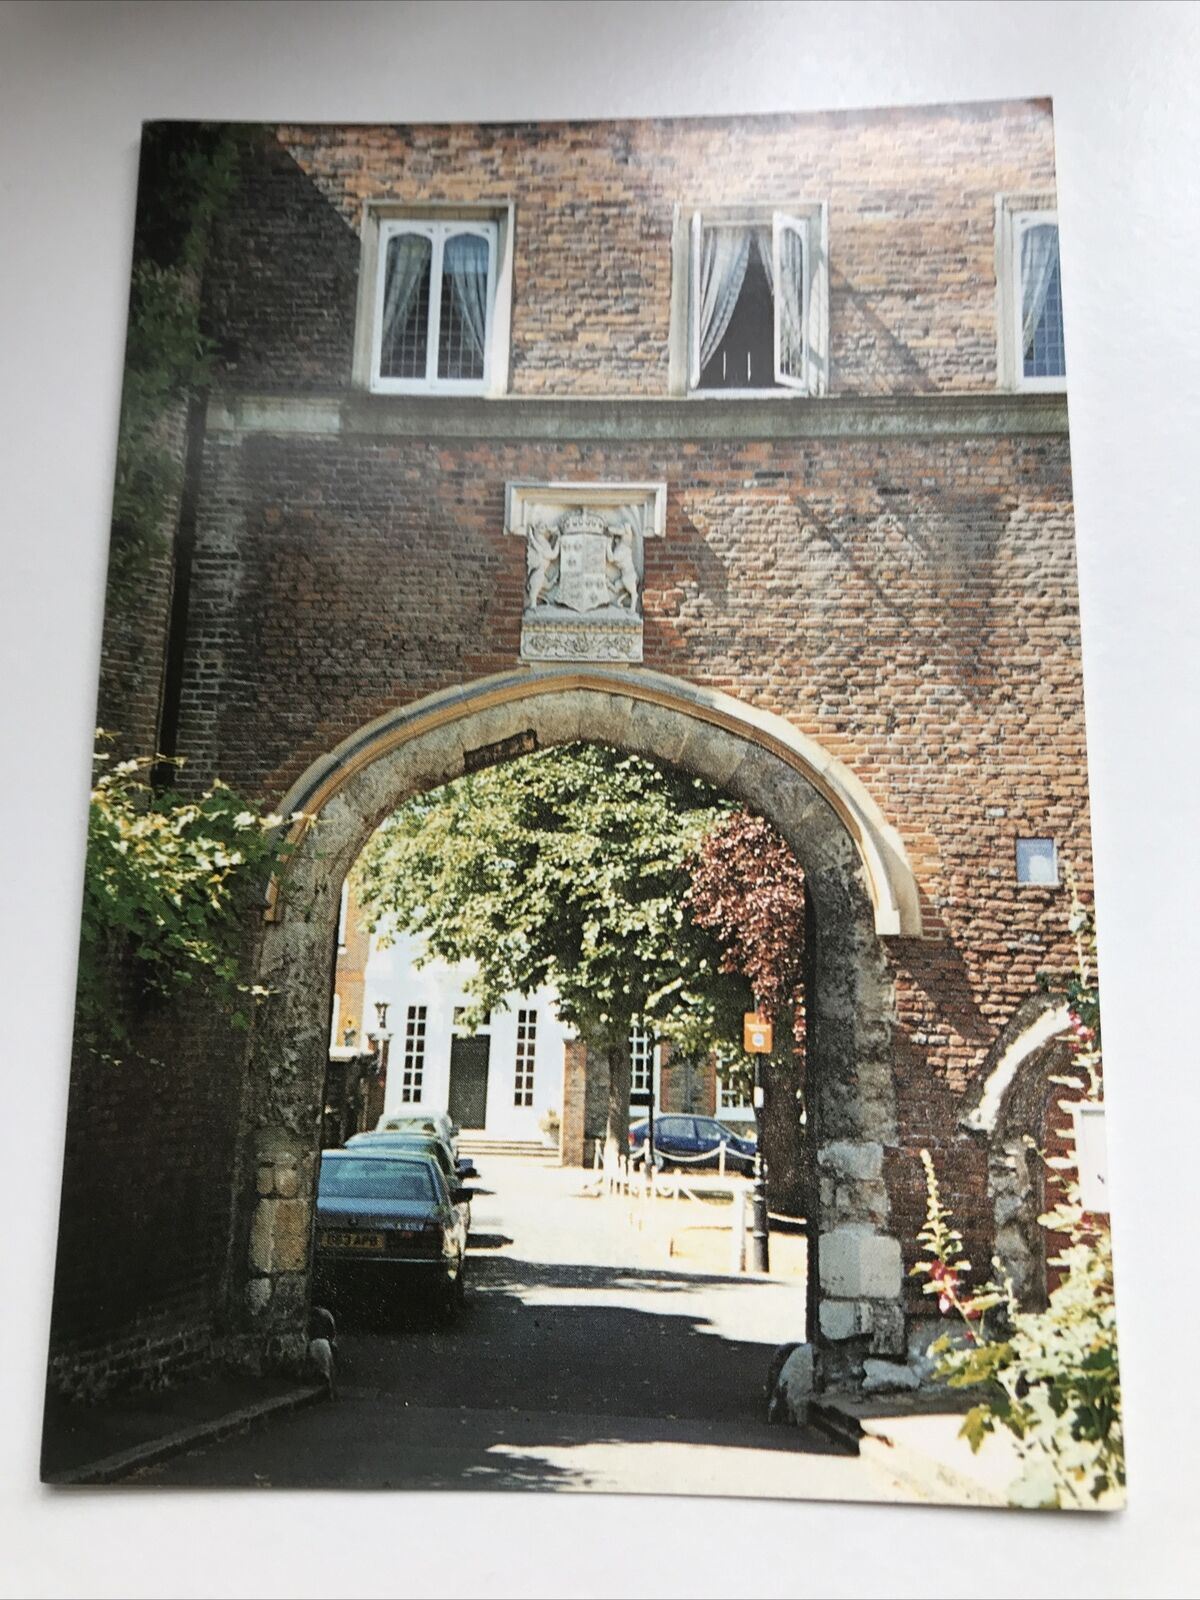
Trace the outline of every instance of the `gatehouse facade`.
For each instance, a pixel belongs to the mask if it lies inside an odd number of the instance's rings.
[[[209,391],[192,401],[163,598],[107,629],[108,721],[119,723],[132,640],[165,687],[152,729],[139,701],[140,737],[185,758],[188,785],[220,778],[251,800],[314,818],[246,944],[268,998],[246,1039],[201,1010],[146,1024],[173,1061],[172,1081],[74,1079],[54,1339],[61,1383],[118,1379],[150,1350],[198,1360],[217,1347],[272,1359],[296,1344],[306,1301],[311,1203],[341,882],[375,826],[410,796],[515,753],[584,738],[681,765],[768,817],[798,852],[812,900],[808,1003],[813,1250],[810,1330],[833,1377],[905,1351],[922,1301],[906,1276],[925,1205],[920,1150],[932,1150],[973,1259],[992,1253],[1003,1164],[978,1108],[1005,1030],[1038,991],[1038,973],[1070,968],[1064,873],[1090,888],[1091,864],[1051,117],[1044,104],[754,119],[464,127],[282,127],[239,132],[235,190],[217,219],[199,295],[216,358]],[[157,1257],[142,1245],[97,1307],[115,1228],[155,1236],[190,1207],[188,1224]],[[135,1219],[83,1157],[166,1175]],[[564,1139],[585,1109],[563,1098]]]

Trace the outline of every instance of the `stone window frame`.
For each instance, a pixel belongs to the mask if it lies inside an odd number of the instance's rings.
[[[377,398],[415,398],[470,393],[473,397],[496,398],[508,394],[510,377],[515,207],[514,201],[462,202],[369,200],[364,204],[360,233],[360,259],[352,371],[352,386]],[[438,224],[459,221],[496,227],[490,333],[483,380],[476,386],[457,383],[379,381],[374,370],[383,224],[394,221]]]
[[[698,201],[676,203],[673,212],[671,251],[671,298],[669,330],[668,389],[670,396],[700,401],[713,400],[814,399],[829,393],[829,269],[828,204],[825,200],[783,199],[708,206]],[[694,219],[698,216],[710,224],[744,224],[749,227],[772,226],[777,215],[806,225],[805,242],[808,278],[806,381],[803,387],[780,384],[756,389],[693,389],[690,369],[694,315],[692,246]]]
[[[1051,221],[1058,227],[1057,196],[1053,191],[996,195],[995,201],[995,256],[997,347],[997,382],[1000,389],[1011,392],[1038,392],[1065,393],[1067,386],[1066,372],[1059,376],[1026,377],[1019,339],[1021,296],[1018,245],[1023,217],[1039,213],[1039,221]]]

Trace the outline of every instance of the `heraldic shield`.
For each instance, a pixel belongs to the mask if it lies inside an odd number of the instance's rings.
[[[607,571],[607,539],[604,519],[593,512],[568,513],[561,524],[559,583],[557,597],[558,604],[579,612],[593,611],[608,605],[610,598]]]

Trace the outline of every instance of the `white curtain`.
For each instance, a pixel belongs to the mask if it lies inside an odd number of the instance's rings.
[[[1022,349],[1026,356],[1031,352],[1036,329],[1043,313],[1053,273],[1058,260],[1058,228],[1053,224],[1031,225],[1023,231],[1021,243]]]
[[[793,226],[781,227],[781,270],[783,281],[777,288],[774,279],[773,227],[761,226],[754,229],[754,242],[776,305],[780,337],[780,353],[783,372],[796,377],[801,376],[803,363],[803,302],[804,280],[803,241]]]
[[[417,287],[428,272],[432,251],[431,240],[417,233],[402,233],[393,236],[388,243],[387,268],[383,317],[382,342],[385,352],[404,329]]]
[[[741,228],[715,227],[704,231],[701,248],[699,325],[700,343],[700,371],[704,370],[724,337],[741,291],[748,262],[751,239],[749,231]]]
[[[443,261],[443,276],[450,282],[455,304],[464,324],[473,349],[481,364],[484,358],[487,305],[489,245],[486,239],[474,234],[458,234],[446,240]]]

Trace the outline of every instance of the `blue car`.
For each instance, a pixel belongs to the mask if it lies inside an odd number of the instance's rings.
[[[353,1285],[396,1286],[406,1293],[413,1288],[430,1297],[448,1317],[456,1314],[464,1297],[467,1227],[463,1214],[469,1194],[460,1187],[449,1187],[438,1163],[431,1155],[378,1145],[323,1151],[318,1184],[314,1266],[318,1290],[324,1293]]]
[[[725,1145],[725,1170],[745,1175],[753,1173],[756,1142],[737,1133],[715,1118],[667,1113],[654,1119],[654,1153],[657,1166],[699,1170],[719,1168],[720,1162],[720,1146]],[[648,1120],[644,1119],[629,1129],[629,1154],[635,1165],[642,1160],[649,1129]]]

